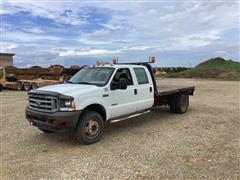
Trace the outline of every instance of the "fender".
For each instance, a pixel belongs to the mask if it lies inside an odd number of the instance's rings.
[[[99,104],[99,105],[103,106],[106,112],[106,120],[108,120],[110,116],[110,113],[107,102],[102,98],[98,97],[93,97],[91,98],[85,98],[81,100],[79,99],[80,100],[75,100],[76,109],[78,110],[82,110],[86,108],[87,106],[95,104]]]

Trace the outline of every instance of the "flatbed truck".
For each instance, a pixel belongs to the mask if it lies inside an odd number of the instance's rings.
[[[149,62],[139,62],[135,63],[128,63],[96,66],[84,67],[67,82],[63,84],[48,86],[29,91],[28,96],[29,100],[26,109],[26,117],[30,124],[38,128],[45,133],[60,132],[71,130],[75,132],[76,139],[82,144],[91,144],[99,141],[102,136],[106,122],[115,122],[123,120],[147,113],[154,107],[164,105],[169,106],[172,112],[182,114],[187,111],[189,104],[189,96],[193,95],[195,87],[193,86],[186,87],[182,86],[169,86],[157,85],[151,66]]]

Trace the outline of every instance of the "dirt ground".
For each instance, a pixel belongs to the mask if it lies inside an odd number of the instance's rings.
[[[163,84],[186,85],[196,85],[196,90],[194,96],[190,98],[190,106],[188,112],[182,115],[171,113],[167,107],[156,108],[151,113],[121,122],[108,124],[103,137],[100,142],[88,146],[84,145],[80,145],[74,140],[73,133],[55,134],[44,134],[34,127],[30,126],[25,118],[24,109],[27,102],[27,96],[25,92],[9,91],[0,92],[1,114],[1,169],[0,176],[2,180],[9,179],[126,179],[195,179],[239,179],[240,148],[239,143],[240,132],[239,119],[240,115],[239,110],[239,96],[240,86],[239,82],[229,81],[220,81],[193,79],[161,79],[157,82]]]

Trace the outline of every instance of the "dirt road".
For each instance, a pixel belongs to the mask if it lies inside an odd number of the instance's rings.
[[[171,113],[167,107],[155,109],[150,113],[133,119],[116,123],[108,124],[104,136],[101,141],[95,144],[87,146],[78,144],[74,139],[72,133],[56,134],[45,134],[41,132],[36,128],[30,126],[25,118],[24,109],[27,102],[26,92],[8,91],[0,92],[1,112],[1,170],[0,174],[2,179],[115,179],[122,179],[126,178],[133,179],[239,179],[239,160],[240,156],[239,139],[239,120],[240,115],[239,110],[239,90],[240,86],[239,82],[215,81],[210,80],[168,79],[162,79],[157,82],[164,84],[196,85],[196,90],[194,95],[190,100],[190,107],[187,113],[182,115]]]

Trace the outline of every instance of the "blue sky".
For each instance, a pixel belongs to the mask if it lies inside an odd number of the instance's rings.
[[[52,1],[41,0],[37,1],[3,0],[1,3],[1,52],[12,52],[16,54],[14,58],[14,65],[21,67],[29,67],[34,65],[38,65],[46,67],[52,64],[60,64],[66,66],[74,65],[95,64],[96,60],[111,62],[112,58],[118,58],[120,62],[142,61],[147,60],[149,55],[157,55],[157,61],[155,66],[194,66],[206,59],[219,56],[239,61],[239,1],[233,1],[144,1]]]

